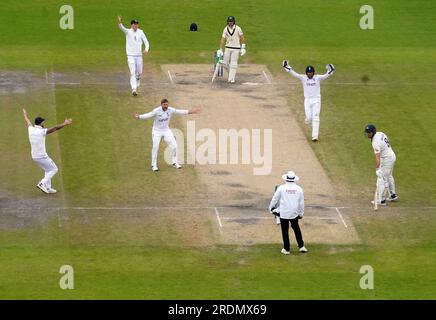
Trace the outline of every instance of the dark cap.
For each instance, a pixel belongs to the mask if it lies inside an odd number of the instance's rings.
[[[235,24],[235,17],[234,16],[230,16],[227,18],[227,22],[234,22]]]
[[[35,125],[40,125],[43,121],[44,123],[45,119],[41,117],[36,117],[34,121]]]
[[[367,133],[374,133],[376,131],[376,127],[372,124],[368,124],[365,128],[364,132]]]
[[[131,21],[131,25],[134,24],[139,24],[138,20],[134,19],[132,20]]]
[[[306,72],[305,70],[306,75],[308,73],[315,73],[315,70],[313,66],[310,65],[306,67]]]

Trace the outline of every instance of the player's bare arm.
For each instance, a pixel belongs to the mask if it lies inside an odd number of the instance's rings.
[[[27,126],[31,126],[32,124],[28,117],[27,112],[23,107],[23,115]]]
[[[202,112],[202,108],[200,107],[197,107],[193,108],[189,110],[188,111],[188,115],[191,114],[200,114]]]
[[[71,118],[69,119],[65,119],[65,121],[61,124],[55,125],[57,126],[52,127],[47,130],[47,134],[49,134],[59,130],[67,126],[72,124],[72,120]]]

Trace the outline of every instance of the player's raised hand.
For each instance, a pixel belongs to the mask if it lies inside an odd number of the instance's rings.
[[[122,23],[122,16],[118,15],[117,18],[118,23]]]
[[[138,112],[134,112],[133,115],[133,116],[135,119],[139,119],[139,113]]]
[[[193,109],[189,110],[189,114],[198,114],[202,112],[202,108],[200,107],[194,107]]]
[[[335,71],[335,68],[333,64],[327,64],[326,67],[328,73],[333,73],[331,72]]]
[[[73,121],[72,120],[71,118],[68,119],[67,117],[64,122],[64,125],[71,125]]]
[[[289,66],[289,61],[287,60],[283,60],[282,63],[282,67],[288,70],[292,69],[290,65]]]
[[[27,115],[27,112],[25,108],[22,109],[24,115]]]

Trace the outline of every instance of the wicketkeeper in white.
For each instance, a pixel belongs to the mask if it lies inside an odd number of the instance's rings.
[[[154,172],[158,172],[157,159],[159,146],[162,136],[165,142],[172,148],[172,166],[177,169],[182,168],[178,162],[177,153],[177,143],[173,134],[169,126],[170,119],[173,114],[183,115],[196,114],[202,112],[200,107],[189,110],[183,109],[177,109],[170,107],[167,99],[162,99],[160,107],[157,107],[148,113],[140,114],[136,112],[133,115],[135,119],[146,120],[144,119],[154,118],[152,133],[152,139],[153,143],[152,152],[152,169]]]
[[[329,63],[326,67],[327,71],[324,75],[315,75],[315,70],[313,66],[307,66],[306,68],[305,75],[296,73],[289,64],[287,60],[284,60],[282,64],[283,68],[289,73],[293,76],[301,80],[302,84],[303,84],[305,101],[304,100],[305,114],[305,122],[312,125],[312,141],[318,141],[319,135],[320,118],[321,102],[321,97],[320,82],[328,78],[334,73],[335,69],[333,65]]]
[[[219,57],[222,64],[225,68],[229,70],[228,81],[230,83],[235,83],[235,80],[238,63],[239,53],[242,57],[246,53],[246,49],[245,38],[241,28],[236,24],[235,17],[229,16],[227,20],[227,25],[224,29],[222,35],[220,44],[220,48],[217,52],[218,57]],[[215,74],[212,81],[215,77]]]
[[[366,126],[364,131],[368,139],[371,139],[375,156],[377,183],[377,205],[386,205],[386,201],[397,201],[398,197],[395,190],[395,182],[393,176],[393,171],[396,159],[396,156],[390,144],[388,137],[382,132],[377,132],[376,126],[370,124]],[[388,191],[388,197],[385,196]]]
[[[121,30],[125,33],[126,37],[126,51],[128,64],[130,72],[130,83],[133,95],[137,97],[137,93],[143,69],[143,60],[142,53],[147,54],[149,50],[149,43],[145,34],[142,30],[138,28],[139,21],[135,20],[132,20],[130,29],[125,28],[122,23],[122,17],[118,15],[118,25]],[[145,47],[144,51],[142,51],[142,46],[143,42]]]
[[[43,178],[37,185],[38,188],[45,193],[52,194],[58,192],[52,187],[51,182],[52,177],[58,172],[58,168],[52,159],[48,155],[46,151],[45,140],[47,135],[61,129],[66,126],[72,124],[72,119],[66,119],[63,123],[47,129],[44,126],[45,119],[38,117],[34,120],[35,125],[32,125],[24,108],[23,113],[25,121],[28,127],[28,133],[31,146],[31,155],[33,160],[40,168],[44,170],[45,174]]]

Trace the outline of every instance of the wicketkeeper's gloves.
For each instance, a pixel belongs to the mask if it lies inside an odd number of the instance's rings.
[[[286,71],[290,71],[292,68],[289,64],[288,60],[283,60],[282,64],[283,68],[285,68]]]
[[[333,64],[330,64],[326,65],[327,72],[330,74],[334,72],[335,70],[335,68]]]

